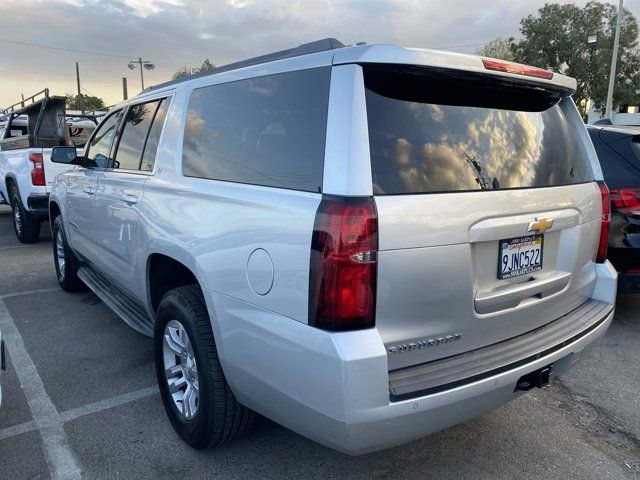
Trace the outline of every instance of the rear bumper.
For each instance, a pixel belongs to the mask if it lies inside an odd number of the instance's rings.
[[[49,194],[30,194],[27,198],[27,208],[32,214],[42,216],[48,216],[48,212]]]
[[[441,391],[426,394],[419,392],[410,398],[398,399],[391,395],[386,351],[376,328],[354,332],[328,333],[214,292],[204,291],[211,318],[222,365],[231,388],[240,402],[281,424],[322,444],[348,454],[356,455],[379,450],[403,443],[452,426],[498,407],[522,394],[515,391],[518,380],[528,373],[552,365],[551,377],[560,375],[583,356],[606,331],[613,317],[613,301],[616,289],[615,272],[608,263],[598,269],[598,280],[592,301],[603,307],[590,320],[551,345],[542,345],[535,353],[481,377],[471,377]]]
[[[444,429],[478,416],[501,406],[522,395],[516,388],[518,381],[525,375],[552,364],[551,376],[556,377],[563,374],[576,362],[589,352],[595,341],[601,338],[609,327],[613,317],[613,310],[600,323],[597,327],[579,340],[551,354],[517,367],[472,383],[467,384],[438,393],[390,403],[377,418],[364,419],[364,421],[347,425],[334,424],[335,432],[338,432],[341,443],[333,447],[349,454],[362,454],[404,443]]]
[[[547,357],[566,346],[573,344],[601,325],[613,310],[613,305],[596,300],[590,300],[573,311],[542,327],[517,337],[469,352],[422,364],[389,372],[389,382],[392,400],[397,401],[444,391],[507,371],[513,370],[520,366],[530,364],[537,359]]]

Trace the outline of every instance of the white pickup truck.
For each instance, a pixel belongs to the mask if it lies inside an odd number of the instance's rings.
[[[81,147],[95,127],[95,119],[78,117],[70,118],[65,112],[65,97],[52,96],[45,90],[0,112],[4,120],[4,127],[0,132],[0,194],[2,202],[12,206],[14,228],[17,238],[25,244],[39,240],[41,222],[48,219],[48,200],[50,189],[56,176],[70,167],[51,162],[51,147],[63,145]]]

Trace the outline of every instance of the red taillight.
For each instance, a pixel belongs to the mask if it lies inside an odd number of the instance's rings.
[[[483,58],[482,61],[486,69],[491,70],[517,74],[550,80],[553,78],[554,73],[550,71],[542,69],[519,64],[503,61],[491,59]]]
[[[610,195],[612,204],[615,208],[619,209],[640,210],[640,189],[634,188],[626,188],[622,189],[615,189],[610,191]]]
[[[609,189],[604,182],[598,182],[601,194],[602,204],[602,221],[601,230],[597,254],[596,258],[596,262],[603,263],[606,259],[609,233],[610,229],[610,221],[611,205]]]
[[[43,157],[41,153],[29,153],[29,161],[33,162],[33,167],[31,172],[32,184],[35,186],[45,186],[45,175],[44,168]]]
[[[324,196],[317,211],[312,240],[310,268],[309,323],[316,327],[332,331],[368,328],[375,326],[375,307],[377,264],[378,234],[377,212],[372,197],[342,197]]]

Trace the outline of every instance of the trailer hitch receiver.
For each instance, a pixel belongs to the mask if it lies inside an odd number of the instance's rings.
[[[516,384],[515,391],[527,391],[535,387],[542,388],[548,384],[549,382],[552,365],[549,365],[521,377]]]

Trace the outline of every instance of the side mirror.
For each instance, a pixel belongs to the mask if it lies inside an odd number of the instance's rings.
[[[67,164],[72,165],[82,165],[84,158],[77,155],[77,151],[75,147],[63,146],[53,147],[51,155],[51,161],[55,163]]]

